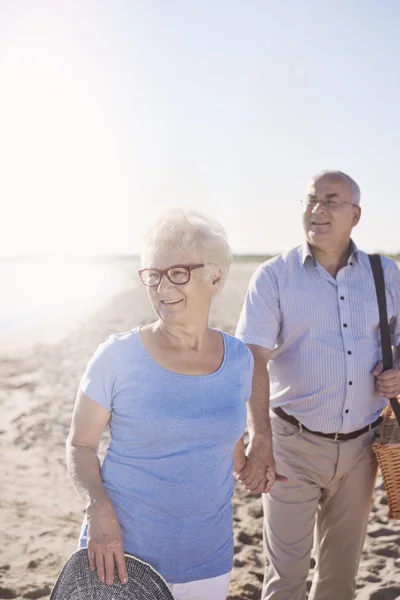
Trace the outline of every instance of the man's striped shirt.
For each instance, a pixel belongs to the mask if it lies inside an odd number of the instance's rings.
[[[235,335],[248,344],[257,344],[273,351],[269,366],[271,407],[282,407],[288,414],[293,415],[308,428],[315,431],[348,433],[360,429],[376,420],[388,401],[376,393],[373,369],[381,359],[378,305],[372,272],[367,254],[359,250],[353,242],[351,255],[346,266],[341,269],[335,279],[314,259],[307,244],[271,259],[258,267],[251,279]],[[393,346],[400,346],[400,272],[395,262],[387,257],[382,257],[386,288],[388,314]]]

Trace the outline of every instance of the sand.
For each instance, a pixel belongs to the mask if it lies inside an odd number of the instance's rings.
[[[0,342],[0,399],[1,411],[0,434],[0,525],[2,534],[0,548],[0,598],[48,598],[53,584],[64,562],[75,551],[83,510],[82,501],[70,482],[65,468],[64,447],[77,385],[87,361],[98,344],[114,332],[127,330],[139,324],[150,322],[153,317],[144,289],[140,287],[118,295],[104,308],[69,330],[67,335],[53,343],[13,345],[11,355]],[[378,479],[366,541],[357,580],[357,599],[390,600],[400,597],[400,521],[388,521],[386,499],[382,484]],[[233,502],[236,550],[233,576],[228,600],[256,600],[260,596],[264,559],[262,551],[262,515],[261,498],[252,496],[237,486]],[[233,334],[249,277],[255,264],[234,264],[224,291],[212,310],[212,324]],[[103,453],[107,441],[106,434],[100,446]],[[310,586],[312,569],[308,581]]]

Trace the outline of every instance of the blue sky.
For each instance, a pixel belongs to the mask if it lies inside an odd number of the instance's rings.
[[[137,252],[142,227],[160,210],[174,206],[191,206],[216,216],[226,228],[234,252],[276,253],[302,242],[300,199],[310,175],[326,167],[345,171],[357,180],[362,190],[363,217],[353,236],[358,245],[367,250],[399,252],[400,201],[395,178],[400,166],[400,6],[396,1],[228,0],[35,1],[4,0],[0,5],[0,94],[0,205],[0,255],[27,254],[101,254]]]

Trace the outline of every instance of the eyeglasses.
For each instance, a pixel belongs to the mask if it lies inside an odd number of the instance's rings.
[[[356,204],[344,201],[341,202],[334,199],[317,200],[313,199],[304,199],[300,201],[304,209],[308,210],[310,209],[314,209],[318,204],[322,204],[326,209],[331,211],[340,210],[341,206],[346,204],[353,206],[359,206]]]
[[[205,264],[199,264],[195,265],[175,265],[163,270],[147,268],[137,271],[143,284],[149,287],[154,287],[159,285],[163,275],[165,275],[172,284],[181,285],[188,283],[191,277],[191,271],[205,266]]]

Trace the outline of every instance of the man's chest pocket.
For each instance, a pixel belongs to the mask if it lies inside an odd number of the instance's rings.
[[[360,321],[360,334],[368,338],[378,339],[379,335],[379,311],[378,304],[377,300],[375,301],[364,301],[362,308],[362,318]]]
[[[304,337],[314,337],[318,338],[331,336],[332,332],[336,334],[340,332],[340,321],[337,307],[335,303],[326,298],[322,301],[317,302],[308,294],[303,297],[299,294],[296,303],[291,306],[291,310],[287,310],[283,322],[283,336],[287,339]]]
[[[380,320],[379,309],[377,300],[372,301],[365,301],[363,307],[363,335],[369,338],[380,339],[380,331],[379,326]],[[387,297],[387,313],[390,329],[392,329],[391,325],[393,324],[394,318],[394,312],[392,303],[389,297]]]

